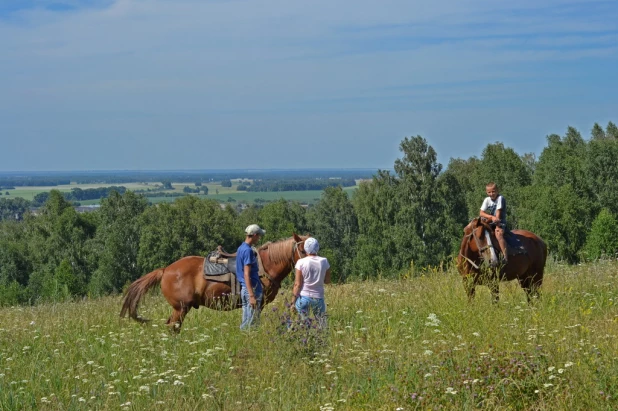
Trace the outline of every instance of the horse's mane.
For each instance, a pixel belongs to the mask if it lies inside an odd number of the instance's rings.
[[[263,245],[259,247],[258,251],[268,251],[270,259],[273,264],[277,264],[289,261],[292,255],[293,245],[295,242],[294,237],[290,238],[279,240],[275,242],[268,242]]]

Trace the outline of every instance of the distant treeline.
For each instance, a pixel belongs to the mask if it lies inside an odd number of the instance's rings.
[[[41,174],[33,172],[29,173],[0,173],[0,187],[39,186],[54,186],[70,184],[72,182],[79,184],[114,184],[171,181],[181,183],[208,182],[236,179],[290,179],[294,180],[309,179],[339,178],[344,179],[357,179],[370,178],[377,171],[373,169],[317,169],[315,170],[213,170],[189,172],[185,171],[128,171],[118,172],[110,171],[92,172],[54,173]]]
[[[71,183],[71,180],[68,178],[56,178],[34,177],[6,177],[0,176],[0,186],[3,189],[7,188],[12,189],[16,187],[46,186],[53,187],[60,185],[67,185]]]
[[[297,203],[283,200],[242,209],[222,208],[218,202],[187,195],[173,202],[150,205],[145,197],[129,191],[110,189],[99,210],[91,213],[79,214],[61,192],[53,189],[36,215],[29,213],[23,200],[0,198],[0,297],[0,304],[17,304],[120,292],[126,285],[148,272],[188,255],[206,255],[220,244],[232,252],[243,239],[243,228],[252,223],[258,223],[267,230],[264,242],[291,236],[292,232],[311,233],[320,240],[320,253],[330,259],[334,281],[414,274],[418,268],[450,264],[458,254],[463,228],[471,218],[478,215],[488,181],[497,183],[508,204],[509,228],[523,228],[535,232],[545,240],[553,258],[570,263],[601,258],[615,258],[618,251],[618,128],[610,122],[605,129],[595,124],[589,139],[584,139],[576,129],[568,127],[565,136],[553,135],[547,136],[547,145],[537,160],[533,154],[520,154],[498,142],[486,146],[479,157],[452,159],[444,171],[434,149],[420,136],[405,138],[400,145],[401,157],[394,162],[394,171],[378,171],[371,180],[362,182],[351,199],[341,187],[327,187],[316,205],[306,208]],[[16,221],[15,215],[21,213],[24,218]]]
[[[113,191],[123,194],[127,189],[123,186],[113,186],[109,187],[92,188],[86,189],[74,188],[69,192],[61,193],[67,201],[75,202],[102,199],[108,197],[110,192]],[[51,193],[47,192],[43,192],[35,195],[32,202],[32,206],[38,207],[46,203]]]
[[[319,190],[323,190],[328,187],[334,187],[338,186],[347,187],[352,187],[356,185],[355,179],[300,179],[296,180],[288,179],[282,179],[280,180],[257,180],[249,185],[241,184],[237,187],[239,191],[262,192],[296,191]]]

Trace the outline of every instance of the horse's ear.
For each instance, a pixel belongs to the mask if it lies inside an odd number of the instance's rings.
[[[296,242],[300,242],[303,241],[294,231],[293,233],[293,237]]]

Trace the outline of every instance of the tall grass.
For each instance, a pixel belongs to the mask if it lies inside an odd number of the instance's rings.
[[[224,410],[431,409],[616,409],[618,405],[618,310],[615,306],[618,264],[607,262],[581,266],[551,265],[543,286],[541,299],[530,306],[517,283],[502,283],[500,304],[492,305],[488,290],[481,286],[474,302],[469,304],[457,273],[426,272],[419,278],[341,284],[327,288],[329,320],[327,332],[296,324],[285,328],[287,290],[264,310],[260,329],[249,333],[239,331],[240,312],[190,311],[179,336],[171,335],[163,324],[171,309],[160,295],[149,296],[141,309],[144,316],[156,319],[145,326],[118,317],[121,297],[110,297],[92,301],[0,310],[0,409],[127,409],[134,410],[203,409]]]

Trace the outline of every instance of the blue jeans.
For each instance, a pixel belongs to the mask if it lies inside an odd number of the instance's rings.
[[[302,320],[305,320],[308,316],[310,312],[313,313],[320,326],[325,327],[326,325],[326,306],[324,298],[314,298],[303,296],[299,296],[295,304],[296,309],[300,316]]]
[[[241,289],[242,313],[242,321],[240,327],[241,330],[247,330],[252,327],[258,325],[262,306],[263,293],[260,289],[259,293],[254,290],[254,295],[256,299],[257,303],[257,308],[255,309],[251,307],[250,302],[250,297],[247,288],[243,286]]]

